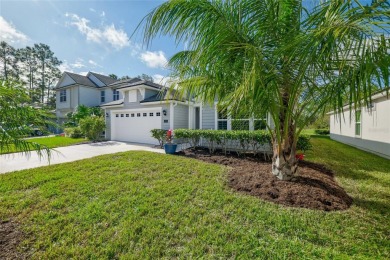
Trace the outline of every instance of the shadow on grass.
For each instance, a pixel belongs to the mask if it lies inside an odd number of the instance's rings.
[[[390,211],[390,207],[389,204],[382,201],[365,199],[359,198],[354,198],[354,204],[357,206],[372,212],[372,211],[379,214],[384,215],[388,215]]]

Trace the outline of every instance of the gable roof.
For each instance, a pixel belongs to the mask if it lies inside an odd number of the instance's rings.
[[[118,80],[112,78],[108,76],[92,72],[87,73],[93,75],[97,78],[103,83],[107,86],[108,85],[118,81]]]
[[[93,87],[99,87],[96,84],[87,77],[82,75],[77,74],[69,72],[64,72],[64,74],[66,74],[71,78],[78,84]]]

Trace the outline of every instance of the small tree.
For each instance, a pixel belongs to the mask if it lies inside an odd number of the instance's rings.
[[[27,154],[32,150],[36,150],[39,156],[46,155],[50,158],[51,152],[47,146],[25,140],[24,137],[32,133],[30,125],[35,125],[33,127],[44,128],[50,123],[47,119],[50,115],[44,110],[30,106],[31,100],[26,90],[21,84],[13,82],[0,80],[0,152],[11,152],[13,147]]]
[[[101,139],[101,135],[105,128],[105,121],[103,117],[97,116],[92,115],[82,119],[79,122],[81,130],[89,140],[96,141],[102,140]]]

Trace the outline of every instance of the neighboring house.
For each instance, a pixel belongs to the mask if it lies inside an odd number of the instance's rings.
[[[360,149],[371,152],[383,157],[390,159],[390,99],[387,95],[386,91],[376,94],[371,97],[371,103],[366,107],[359,108],[355,111],[354,109],[350,110],[349,107],[344,107],[344,112],[339,114],[334,112],[329,113],[330,115],[330,135],[331,139],[354,146]]]
[[[110,77],[96,73],[90,72],[85,76],[68,72],[64,72],[61,78],[54,89],[56,92],[56,115],[59,123],[62,123],[66,120],[66,116],[69,112],[73,112],[78,105],[85,105],[90,107],[99,106],[104,103],[118,100],[122,98],[121,94],[116,90],[115,86],[110,85],[119,81]]]
[[[86,76],[65,72],[56,87],[57,92],[56,113],[60,122],[64,122],[67,113],[73,112],[76,107],[81,104],[88,106],[99,106],[105,110],[106,128],[105,134],[107,139],[112,140],[152,144],[158,144],[157,140],[151,137],[150,130],[155,129],[173,129],[186,128],[193,129],[252,130],[265,129],[265,122],[270,119],[265,118],[253,119],[232,119],[217,112],[217,101],[213,104],[203,104],[175,97],[174,92],[163,86],[136,78],[124,80],[116,80],[106,76],[90,72]]]

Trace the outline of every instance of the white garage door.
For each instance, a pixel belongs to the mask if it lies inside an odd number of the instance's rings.
[[[161,108],[155,108],[148,110],[131,110],[118,112],[114,112],[112,115],[111,122],[112,140],[131,142],[150,144],[158,144],[157,140],[151,137],[150,131],[153,129],[161,129]]]

